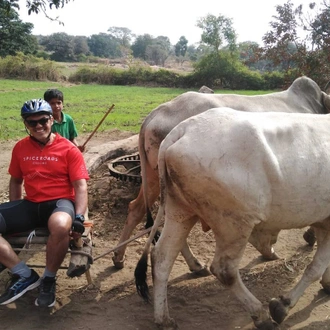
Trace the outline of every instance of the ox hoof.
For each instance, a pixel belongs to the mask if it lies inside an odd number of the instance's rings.
[[[124,257],[120,260],[118,260],[118,256],[116,256],[116,253],[112,258],[113,263],[115,267],[115,268],[119,270],[124,268],[125,257]]]
[[[172,326],[166,326],[160,328],[163,330],[177,330],[178,328],[178,326],[176,325]]]
[[[276,260],[281,258],[277,255],[277,253],[275,252],[270,253],[272,254],[262,255],[263,260],[267,261],[271,261]]]
[[[321,279],[320,284],[322,285],[323,289],[326,294],[330,295],[330,284],[328,283],[324,283]]]
[[[273,330],[278,328],[276,324],[273,321],[269,320],[265,320],[267,321],[263,321],[255,322],[255,327],[259,330]]]
[[[308,229],[308,230],[304,232],[303,236],[304,240],[308,243],[308,245],[312,247],[315,244],[316,240],[315,234],[313,229],[311,228]]]
[[[269,304],[269,309],[271,316],[275,322],[277,322],[279,325],[284,320],[287,315],[288,303],[282,299],[278,300],[280,299],[272,298]]]
[[[165,322],[161,323],[156,322],[156,324],[158,328],[158,329],[167,330],[177,330],[178,328],[178,327],[174,319],[170,318]]]
[[[199,270],[193,270],[192,273],[194,277],[206,277],[212,275],[212,274],[209,270],[206,265],[204,267]]]

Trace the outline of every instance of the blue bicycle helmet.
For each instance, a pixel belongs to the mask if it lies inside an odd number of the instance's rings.
[[[44,114],[52,115],[52,109],[48,102],[42,99],[31,99],[33,100],[26,101],[21,109],[21,115],[24,119],[32,115],[37,114],[41,114],[46,113]]]

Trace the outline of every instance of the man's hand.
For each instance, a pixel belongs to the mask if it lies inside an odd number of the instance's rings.
[[[72,231],[81,234],[83,234],[85,229],[84,226],[84,216],[82,215],[76,215],[76,216],[73,222],[72,227]]]

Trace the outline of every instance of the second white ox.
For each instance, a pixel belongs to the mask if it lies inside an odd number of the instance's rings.
[[[288,90],[265,95],[251,96],[231,94],[206,94],[194,92],[187,92],[157,107],[145,118],[139,134],[139,150],[141,161],[141,169],[143,181],[138,197],[129,204],[128,215],[118,245],[128,240],[134,229],[142,220],[146,212],[146,208],[150,208],[159,196],[159,181],[157,164],[158,154],[160,144],[167,134],[180,122],[190,117],[216,107],[229,107],[237,110],[259,112],[264,111],[314,113],[322,114],[329,113],[330,105],[330,97],[322,91],[314,81],[306,77],[300,77],[293,82]],[[270,245],[276,238],[270,240],[264,237],[264,242],[250,242],[259,245],[259,250],[266,259],[274,259],[276,255]],[[203,267],[192,254],[187,244],[182,251],[191,271],[200,271]],[[115,267],[123,269],[126,246],[122,246],[115,253],[113,260]]]
[[[148,297],[147,286],[145,280],[146,262],[152,238],[165,211],[165,224],[159,240],[152,251],[152,264],[155,322],[167,328],[175,327],[175,322],[170,318],[167,303],[167,283],[172,266],[190,231],[198,219],[202,219],[212,229],[216,241],[215,254],[210,270],[225,286],[229,287],[250,314],[257,329],[274,329],[268,311],[264,310],[260,301],[246,288],[239,275],[239,264],[250,235],[260,239],[265,235],[276,234],[283,229],[300,228],[310,225],[315,230],[317,241],[317,250],[311,263],[306,269],[301,279],[292,290],[279,298],[271,300],[269,307],[271,316],[277,323],[281,323],[288,313],[311,283],[322,278],[321,285],[330,293],[330,175],[330,115],[271,113],[246,113],[225,108],[213,109],[188,119],[176,126],[162,142],[159,153],[159,172],[161,184],[161,203],[153,229],[135,273],[137,287],[141,296]]]

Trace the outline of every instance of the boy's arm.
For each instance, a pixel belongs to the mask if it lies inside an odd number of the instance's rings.
[[[69,123],[70,139],[71,142],[76,146],[77,146],[80,151],[83,152],[85,151],[85,147],[83,146],[79,146],[79,144],[76,138],[78,134],[75,124],[72,118],[69,119],[71,119]]]
[[[85,151],[85,146],[80,146],[78,143],[77,139],[75,138],[69,140],[75,145],[76,146],[77,146],[80,151],[83,152]]]

